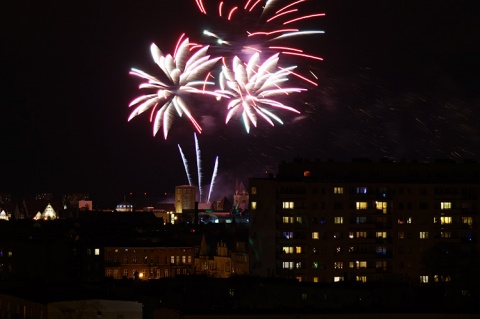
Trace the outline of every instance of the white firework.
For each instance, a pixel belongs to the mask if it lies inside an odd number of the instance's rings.
[[[157,91],[155,93],[143,95],[136,98],[128,106],[136,106],[129,116],[128,121],[148,110],[152,108],[150,119],[153,124],[153,135],[155,135],[163,125],[163,130],[164,138],[166,139],[172,124],[175,113],[180,117],[185,114],[200,134],[202,129],[193,116],[188,108],[184,96],[192,94],[203,94],[219,96],[217,93],[205,89],[205,86],[213,83],[207,82],[205,77],[209,71],[220,58],[214,58],[210,59],[210,55],[207,55],[208,46],[201,47],[194,52],[190,51],[194,48],[189,42],[188,38],[182,40],[183,36],[179,40],[177,47],[173,56],[169,54],[164,55],[156,45],[152,44],[150,48],[154,62],[158,65],[163,73],[164,80],[159,79],[138,69],[132,69],[130,74],[138,76],[147,81],[140,84],[139,89],[152,89]]]
[[[283,125],[282,120],[271,111],[274,109],[280,109],[290,111],[296,113],[300,113],[299,111],[278,101],[270,98],[295,92],[307,91],[306,89],[290,87],[281,87],[282,84],[288,80],[287,76],[291,73],[295,66],[279,69],[276,67],[280,56],[277,54],[273,55],[260,65],[260,55],[256,52],[245,65],[237,56],[234,57],[231,69],[223,65],[219,80],[220,90],[215,91],[220,94],[229,96],[231,99],[228,105],[228,112],[226,118],[227,124],[233,116],[240,113],[247,133],[250,131],[250,123],[257,128],[257,117],[259,116],[274,126],[273,120]]]

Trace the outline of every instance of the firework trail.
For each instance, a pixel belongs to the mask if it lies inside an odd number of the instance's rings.
[[[250,55],[256,52],[266,54],[280,53],[287,56],[292,56],[310,60],[323,61],[321,57],[304,52],[302,48],[293,45],[290,39],[313,35],[323,34],[324,30],[312,29],[303,29],[305,25],[316,23],[316,19],[326,16],[324,12],[309,12],[309,0],[299,0],[290,2],[271,0],[252,0],[236,1],[230,0],[218,1],[217,6],[206,6],[203,0],[196,0],[196,4],[200,12],[209,17],[215,28],[211,30],[204,30],[203,35],[213,40],[212,47],[221,52],[226,51],[230,54],[221,54],[225,56],[239,55],[240,51]],[[316,81],[300,75],[293,74],[313,85],[317,85]],[[277,4],[287,2],[281,7]],[[209,4],[214,3],[210,0]]]
[[[201,156],[200,149],[197,136],[195,132],[194,134],[195,142],[196,153],[197,163],[198,178],[199,198],[199,202],[202,202],[202,181],[201,162]]]
[[[132,68],[130,74],[139,77],[147,81],[139,85],[139,89],[154,89],[154,93],[143,95],[136,98],[129,104],[129,107],[136,105],[136,107],[130,115],[128,121],[146,111],[151,109],[150,122],[153,122],[153,135],[155,135],[163,125],[163,132],[165,140],[172,125],[175,111],[180,118],[184,113],[198,132],[201,133],[202,129],[191,113],[185,101],[185,96],[194,94],[211,95],[219,97],[217,93],[205,89],[206,84],[213,84],[204,80],[205,76],[214,65],[221,58],[216,58],[210,59],[210,56],[206,54],[209,46],[202,46],[195,52],[191,54],[194,49],[193,44],[189,44],[189,40],[182,35],[178,41],[177,46],[172,57],[170,54],[164,55],[156,45],[152,44],[150,48],[154,62],[158,65],[161,70],[164,79],[161,80],[138,69]]]
[[[256,52],[246,65],[237,57],[234,57],[231,70],[225,64],[220,75],[220,88],[219,93],[230,96],[231,100],[228,104],[228,111],[226,119],[226,124],[237,112],[241,114],[247,134],[250,130],[250,123],[257,127],[257,115],[262,118],[274,127],[272,119],[283,125],[283,121],[270,110],[272,109],[281,109],[296,113],[300,113],[299,111],[280,102],[269,98],[281,95],[288,95],[289,93],[305,91],[306,89],[290,87],[286,88],[280,87],[281,83],[287,81],[287,77],[295,67],[290,67],[277,70],[278,54],[272,56],[260,65],[260,55]]]
[[[218,157],[217,155],[215,162],[214,168],[211,180],[209,192],[207,202],[210,203],[210,200],[213,189],[217,174],[218,168]]]
[[[188,180],[190,186],[192,186],[192,182],[191,177],[189,172],[187,160],[182,150],[180,145],[178,143],[178,146],[181,156],[184,166]]]

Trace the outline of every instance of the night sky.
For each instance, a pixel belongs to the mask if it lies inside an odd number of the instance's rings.
[[[326,16],[315,21],[326,34],[309,37],[305,47],[324,58],[323,62],[295,62],[300,67],[314,71],[319,77],[319,86],[295,97],[294,105],[302,115],[276,112],[286,123],[272,127],[263,120],[247,134],[237,119],[225,125],[225,108],[220,104],[201,105],[205,110],[193,112],[204,129],[199,138],[204,179],[209,184],[217,154],[219,158],[218,179],[212,198],[230,196],[236,180],[248,183],[248,177],[261,177],[275,172],[280,161],[295,158],[349,160],[355,157],[428,160],[439,158],[480,159],[480,2],[475,0],[311,0],[312,12],[325,11]],[[160,133],[154,138],[147,114],[140,115],[128,123],[129,101],[143,93],[138,88],[139,80],[127,74],[133,66],[152,74],[158,72],[151,59],[149,47],[153,41],[166,53],[171,53],[180,34],[185,31],[193,40],[200,33],[206,20],[197,9],[194,0],[90,1],[29,1],[2,3],[0,66],[1,144],[0,191],[20,195],[38,192],[90,192],[93,199],[119,201],[128,192],[156,194],[172,193],[176,185],[188,183],[177,145],[180,144],[188,160],[192,176],[197,180],[193,128],[186,118],[176,118],[166,142]]]

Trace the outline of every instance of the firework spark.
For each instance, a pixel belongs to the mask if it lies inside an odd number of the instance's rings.
[[[189,43],[189,39],[182,35],[179,40],[173,56],[169,54],[164,55],[155,44],[151,44],[151,53],[154,61],[160,68],[163,74],[164,80],[161,80],[140,70],[133,68],[130,73],[147,81],[139,85],[139,89],[152,89],[157,91],[155,93],[139,96],[130,103],[129,107],[136,106],[129,116],[128,121],[148,110],[151,109],[150,122],[154,121],[153,128],[153,135],[155,135],[163,125],[163,134],[166,139],[172,124],[175,111],[180,118],[184,113],[199,133],[203,130],[191,113],[185,100],[185,96],[193,94],[200,94],[218,96],[215,92],[204,89],[206,84],[214,84],[205,81],[204,77],[220,58],[211,58],[207,54],[208,46],[199,46]],[[192,54],[193,46],[198,49]]]
[[[240,52],[251,54],[257,52],[269,55],[276,53],[312,60],[324,60],[320,57],[306,52],[300,48],[290,45],[289,39],[318,34],[323,34],[324,30],[312,29],[305,29],[304,26],[326,15],[322,12],[309,12],[308,0],[300,0],[288,2],[282,6],[278,5],[283,1],[269,0],[248,0],[240,1],[226,0],[218,1],[217,9],[205,5],[203,0],[196,0],[197,6],[201,13],[210,17],[215,26],[215,30],[205,30],[202,34],[214,40],[211,46],[221,51],[229,51],[236,55]]]
[[[202,181],[201,162],[201,154],[198,139],[196,134],[194,133],[195,144],[196,152],[197,165],[198,175],[199,201],[202,202]]]
[[[191,177],[189,172],[188,163],[186,158],[182,150],[180,145],[178,144],[179,151],[181,155],[181,156],[184,166],[188,180],[190,186],[192,186],[192,182]]]
[[[281,109],[297,113],[301,112],[276,100],[269,98],[281,95],[288,95],[289,93],[305,91],[307,89],[290,87],[286,88],[279,86],[284,82],[288,80],[287,76],[293,71],[294,66],[277,70],[278,54],[272,56],[260,65],[260,55],[256,52],[246,65],[237,57],[233,58],[232,70],[224,65],[220,74],[220,88],[219,93],[230,96],[231,100],[228,105],[228,111],[226,119],[227,124],[236,113],[242,112],[241,114],[246,131],[250,132],[250,123],[257,127],[257,115],[261,117],[273,126],[275,125],[272,119],[281,124],[283,124],[282,120],[271,111],[271,109]]]
[[[213,191],[214,183],[215,183],[218,170],[218,157],[217,155],[215,162],[214,168],[211,180],[209,191],[207,202],[210,203],[211,196]]]

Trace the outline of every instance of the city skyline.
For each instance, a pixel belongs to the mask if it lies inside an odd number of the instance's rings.
[[[198,136],[205,161],[204,172],[213,172],[212,158],[220,157],[217,186],[234,185],[236,180],[245,181],[251,176],[259,177],[276,170],[279,162],[297,157],[348,160],[355,157],[431,160],[437,158],[478,159],[479,133],[477,126],[479,118],[479,69],[477,39],[480,34],[475,25],[479,5],[473,1],[407,1],[396,4],[373,1],[315,1],[315,8],[327,14],[317,22],[325,34],[314,37],[312,48],[325,61],[308,64],[319,76],[319,85],[295,100],[302,114],[282,118],[286,124],[272,127],[262,122],[247,135],[241,123],[233,120],[226,126],[220,113],[224,109],[212,109],[198,120],[206,130]],[[178,16],[194,19],[201,17],[193,0],[178,3],[158,1],[141,2],[122,1],[115,4],[86,2],[77,5],[54,1],[45,6],[32,1],[6,5],[10,16],[3,20],[6,49],[1,53],[2,86],[5,93],[0,100],[5,120],[2,126],[2,191],[18,193],[35,192],[85,192],[117,196],[130,192],[164,193],[173,190],[176,185],[187,184],[182,161],[176,148],[194,149],[192,138],[193,127],[184,118],[176,120],[167,141],[160,135],[153,138],[150,124],[144,116],[127,123],[130,101],[138,95],[137,82],[128,75],[130,68],[137,67],[150,71],[154,69],[148,47],[153,41],[163,48],[171,48],[184,28],[193,36],[198,31],[187,25],[178,26]]]

